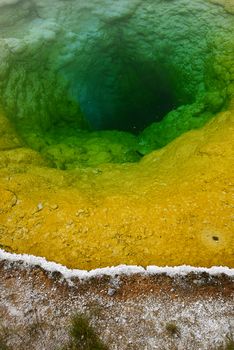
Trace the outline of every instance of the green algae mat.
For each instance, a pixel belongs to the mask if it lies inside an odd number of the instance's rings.
[[[233,160],[234,60],[234,7],[230,0],[205,0],[130,0],[62,1],[0,0],[0,188],[2,201],[0,205],[0,247],[8,251],[40,255],[73,267],[92,268],[116,264],[165,265],[189,264],[199,266],[223,265],[234,266],[233,228],[231,220],[231,186],[233,182],[231,167]]]

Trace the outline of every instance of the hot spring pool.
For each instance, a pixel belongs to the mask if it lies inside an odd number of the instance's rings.
[[[0,0],[0,194],[0,248],[12,252],[39,255],[68,266],[87,269],[122,264],[153,265],[234,266],[234,253],[231,192],[232,183],[231,166],[233,159],[234,75],[234,6],[229,0],[110,0],[60,0]]]

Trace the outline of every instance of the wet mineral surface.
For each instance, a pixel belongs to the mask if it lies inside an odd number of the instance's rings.
[[[11,252],[39,255],[69,266],[87,269],[119,264],[160,265],[175,265],[188,264],[198,266],[225,265],[234,267],[234,253],[231,192],[232,180],[231,165],[233,160],[234,66],[234,9],[230,1],[213,0],[143,1],[139,0],[111,2],[106,0],[88,1],[14,1],[0,0],[0,201],[0,247]]]

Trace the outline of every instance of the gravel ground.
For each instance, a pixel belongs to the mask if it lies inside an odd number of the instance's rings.
[[[159,274],[148,276],[142,274],[107,276],[98,276],[81,281],[77,277],[66,281],[59,272],[48,272],[37,266],[27,266],[20,262],[10,262],[3,259],[0,263],[0,302],[1,336],[13,349],[24,350],[56,350],[69,341],[69,328],[72,316],[77,313],[85,315],[100,337],[110,350],[121,350],[182,349],[197,350],[202,349],[211,350],[215,349],[226,341],[227,337],[231,337],[234,327],[233,278],[224,274],[217,276],[212,276],[207,273],[190,273],[185,276],[178,275],[171,277],[164,274]]]

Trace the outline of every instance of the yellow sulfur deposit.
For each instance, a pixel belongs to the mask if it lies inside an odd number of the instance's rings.
[[[38,255],[71,267],[86,269],[122,264],[153,265],[176,265],[187,264],[197,266],[226,265],[234,268],[234,248],[231,193],[232,188],[233,142],[233,127],[234,111],[230,110],[220,113],[202,128],[185,133],[160,150],[155,151],[144,157],[139,163],[109,164],[88,168],[66,171],[50,168],[37,152],[24,146],[5,117],[1,113],[0,158],[0,247],[8,251]]]

